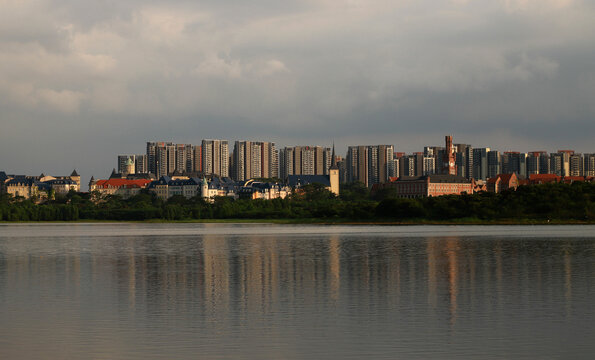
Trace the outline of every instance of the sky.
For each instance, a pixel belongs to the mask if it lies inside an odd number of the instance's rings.
[[[74,167],[84,178],[106,178],[117,165],[117,154],[144,153],[147,140],[198,144],[205,138],[275,142],[279,146],[336,144],[339,155],[351,144],[393,144],[396,151],[422,151],[425,145],[442,145],[446,134],[454,135],[454,142],[506,151],[574,149],[579,152],[595,152],[595,0],[296,0],[205,0],[126,0],[0,0],[0,169],[8,173],[68,175]]]

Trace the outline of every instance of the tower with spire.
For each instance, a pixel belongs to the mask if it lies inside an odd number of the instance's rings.
[[[332,158],[331,162],[332,160],[331,166],[329,169],[329,173],[330,191],[336,195],[339,196],[339,169],[337,165],[335,153],[335,146],[333,141]]]
[[[206,200],[210,199],[209,198],[209,186],[205,176],[203,178],[201,184],[201,197]]]
[[[80,184],[81,178],[79,174],[77,173],[76,169],[74,169],[70,176],[70,179],[76,183],[79,189],[80,189]]]

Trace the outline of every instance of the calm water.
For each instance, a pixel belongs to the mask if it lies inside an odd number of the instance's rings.
[[[0,359],[401,359],[592,359],[595,353],[595,226],[307,226],[188,224],[69,224],[65,225],[0,225]]]

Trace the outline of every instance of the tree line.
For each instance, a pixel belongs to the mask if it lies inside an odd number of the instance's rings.
[[[361,183],[341,185],[341,195],[337,197],[320,184],[312,184],[302,188],[300,192],[285,199],[257,200],[241,198],[236,200],[226,197],[218,197],[212,202],[204,201],[200,196],[188,199],[182,196],[174,196],[165,201],[145,189],[138,195],[125,199],[117,195],[108,196],[96,202],[97,194],[72,192],[41,204],[28,200],[13,198],[6,194],[0,194],[0,221],[62,221],[85,220],[133,220],[138,221],[155,219],[172,220],[217,219],[283,219],[301,221],[365,221],[369,222],[400,221],[411,222],[428,220],[437,221],[466,220],[470,221],[531,220],[545,220],[595,222],[595,183],[575,182],[571,184],[549,184],[520,186],[516,191],[508,190],[498,194],[482,192],[470,195],[456,195],[411,199],[399,199],[393,189],[386,189],[373,193]]]

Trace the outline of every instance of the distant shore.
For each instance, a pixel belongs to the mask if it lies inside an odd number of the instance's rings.
[[[17,224],[69,224],[92,223],[102,224],[119,223],[193,223],[216,224],[232,224],[236,223],[243,224],[285,224],[290,225],[294,224],[330,225],[400,225],[404,226],[419,225],[529,225],[595,225],[595,221],[565,220],[536,220],[524,219],[518,220],[510,219],[506,220],[502,219],[496,220],[466,219],[438,220],[423,220],[425,219],[403,221],[385,220],[362,221],[347,219],[197,219],[175,220],[156,219],[144,220],[104,220],[81,219],[69,221],[0,221],[0,225]]]

